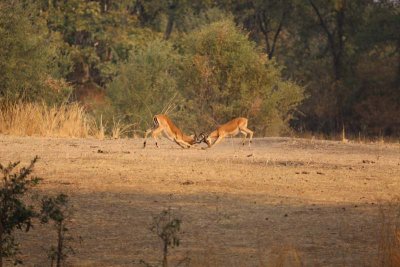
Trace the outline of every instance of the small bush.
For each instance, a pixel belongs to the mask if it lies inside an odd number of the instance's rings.
[[[181,226],[181,220],[173,216],[171,209],[167,209],[162,211],[161,213],[153,218],[153,223],[151,227],[151,231],[156,234],[162,240],[163,244],[163,254],[162,267],[168,267],[168,252],[170,248],[176,247],[180,245],[180,239],[179,234]]]
[[[53,222],[57,235],[57,245],[52,245],[49,251],[48,256],[51,261],[51,266],[54,266],[54,261],[57,267],[60,267],[65,261],[68,255],[74,252],[73,248],[68,243],[74,239],[69,235],[67,235],[69,229],[67,226],[68,221],[71,217],[72,213],[69,201],[68,196],[64,194],[60,194],[55,197],[49,197],[47,196],[42,199],[41,222],[44,223]]]
[[[13,172],[20,162],[10,163],[6,166],[0,165],[0,174],[2,175],[0,191],[0,266],[3,266],[3,258],[13,257],[15,259],[15,263],[21,263],[21,261],[15,258],[18,252],[18,245],[13,236],[14,230],[22,230],[29,231],[32,226],[32,219],[38,216],[33,206],[28,204],[24,198],[28,194],[30,190],[40,182],[41,178],[31,176],[34,166],[39,157],[35,157],[28,166],[21,168],[18,172]]]

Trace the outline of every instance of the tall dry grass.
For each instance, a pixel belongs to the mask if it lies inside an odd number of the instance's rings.
[[[91,135],[100,140],[104,140],[106,136],[106,126],[107,125],[103,124],[102,114],[100,117],[100,120],[97,122],[94,118],[91,122]]]
[[[65,104],[58,106],[49,106],[44,103],[3,103],[0,107],[0,133],[4,134],[24,136],[41,136],[64,137],[88,137],[91,133],[91,120],[85,111],[83,107],[76,103],[70,104]]]
[[[122,120],[116,120],[114,117],[113,120],[113,124],[111,130],[111,137],[114,139],[118,139],[122,137],[127,135],[131,130],[132,128],[136,126],[136,124],[126,124],[121,121]]]

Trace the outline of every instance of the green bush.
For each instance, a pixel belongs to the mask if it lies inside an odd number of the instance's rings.
[[[45,100],[53,102],[65,98],[71,90],[70,86],[61,79],[62,75],[58,75],[62,68],[68,65],[68,59],[60,55],[58,47],[63,43],[60,37],[48,31],[45,19],[39,16],[39,11],[34,4],[25,4],[20,1],[13,1],[7,0],[0,3],[0,99],[11,101],[20,100]]]
[[[224,20],[201,27],[186,36],[177,44],[178,50],[174,49],[171,43],[159,40],[149,43],[147,47],[136,51],[131,55],[128,63],[120,66],[119,75],[109,85],[107,91],[113,105],[117,110],[119,114],[124,114],[130,123],[135,122],[140,124],[142,128],[150,127],[151,118],[154,114],[168,112],[186,132],[209,130],[235,117],[244,116],[250,119],[250,128],[254,129],[259,135],[274,134],[280,134],[288,129],[288,122],[292,117],[293,111],[303,98],[303,89],[292,82],[283,80],[280,67],[273,61],[268,61],[266,56],[248,38],[246,34],[242,32],[229,20]]]
[[[0,266],[3,266],[3,260],[9,258],[14,258],[15,264],[22,263],[22,261],[16,258],[19,251],[19,242],[13,237],[16,230],[21,230],[28,232],[32,227],[33,221],[38,215],[34,207],[29,201],[27,197],[35,186],[43,179],[31,175],[35,164],[39,158],[36,156],[27,167],[23,167],[18,171],[15,170],[19,164],[19,162],[11,163],[4,165],[0,164],[1,183],[0,186]]]
[[[119,75],[107,86],[107,94],[116,110],[117,114],[125,116],[125,120],[131,123],[135,122],[140,124],[143,129],[151,126],[152,116],[159,113],[166,112],[168,108],[174,106],[181,98],[177,88],[177,83],[176,78],[178,74],[181,60],[179,55],[174,49],[171,44],[165,41],[156,40],[149,43],[146,48],[135,51],[130,57],[129,62],[120,66]]]
[[[182,51],[185,57],[183,70],[180,77],[180,88],[186,100],[185,106],[188,113],[196,114],[196,120],[192,121],[192,126],[198,126],[208,130],[235,117],[244,116],[250,119],[250,128],[255,130],[259,135],[278,134],[287,130],[288,120],[292,118],[291,114],[303,98],[303,89],[291,81],[284,81],[281,75],[281,68],[273,61],[268,61],[267,56],[260,51],[253,42],[249,41],[248,37],[229,20],[225,20],[210,24],[190,33],[181,43]]]

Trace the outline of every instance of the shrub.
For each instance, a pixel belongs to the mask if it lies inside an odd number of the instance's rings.
[[[50,102],[58,101],[59,102],[66,98],[73,88],[62,80],[62,68],[68,68],[68,56],[62,56],[59,49],[64,43],[58,34],[54,34],[47,29],[46,21],[38,15],[41,13],[35,4],[24,1],[17,1],[5,0],[0,3],[0,43],[0,87],[0,100],[5,99],[9,101],[26,100],[30,101],[43,100]]]
[[[73,249],[68,243],[74,239],[66,233],[68,233],[69,229],[67,226],[68,221],[71,217],[72,213],[69,201],[68,196],[64,194],[60,194],[55,197],[49,197],[47,196],[42,199],[41,222],[44,223],[53,222],[57,235],[57,246],[52,245],[49,251],[48,256],[51,261],[51,266],[54,266],[55,261],[57,267],[62,266],[66,259],[69,253],[74,253]]]
[[[146,48],[137,50],[131,56],[128,63],[121,65],[119,71],[119,75],[107,86],[107,93],[116,109],[117,114],[124,115],[122,119],[131,123],[138,123],[143,128],[149,127],[152,120],[152,116],[158,113],[165,112],[168,106],[173,104],[174,101],[179,101],[180,97],[177,88],[176,78],[180,63],[180,57],[174,49],[171,44],[165,41],[157,40],[149,43]]]
[[[282,78],[281,69],[274,61],[267,60],[267,56],[258,49],[248,38],[246,34],[241,32],[230,19],[210,24],[190,33],[181,43],[181,47],[185,56],[184,65],[179,85],[186,100],[185,105],[188,113],[197,113],[196,120],[192,122],[192,126],[199,125],[209,130],[211,125],[221,124],[235,117],[242,116],[249,117],[251,126],[257,133],[265,135],[276,127],[276,134],[287,129],[288,120],[292,118],[293,111],[303,98],[303,89],[299,86]]]
[[[27,167],[23,167],[17,172],[13,172],[15,168],[19,165],[20,162],[10,163],[6,166],[0,165],[0,172],[2,176],[0,192],[0,266],[3,266],[3,258],[15,257],[18,252],[18,245],[13,236],[14,230],[22,230],[29,231],[32,225],[32,219],[38,216],[32,205],[29,205],[24,198],[32,188],[40,182],[41,178],[31,176],[34,166],[38,159],[36,156]],[[15,263],[21,263],[21,261],[15,258]]]

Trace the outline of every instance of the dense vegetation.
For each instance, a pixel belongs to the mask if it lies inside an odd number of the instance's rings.
[[[344,126],[349,133],[367,135],[400,135],[400,2],[395,0],[306,0],[214,0],[171,0],[167,1],[147,0],[112,0],[78,1],[42,0],[28,1],[3,0],[0,4],[0,101],[5,102],[26,101],[60,105],[65,102],[80,101],[90,112],[108,122],[115,120],[135,125],[135,129],[142,130],[147,128],[153,114],[167,112],[186,130],[208,130],[235,116],[247,116],[257,135],[286,134],[292,131],[337,134]]]

